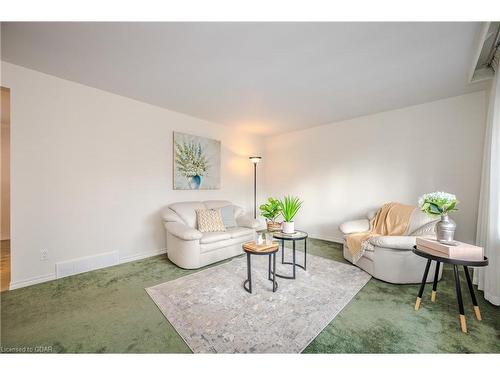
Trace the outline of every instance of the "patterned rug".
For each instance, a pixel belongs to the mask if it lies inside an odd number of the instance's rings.
[[[236,258],[226,263],[174,280],[145,289],[158,307],[194,353],[300,353],[349,302],[370,279],[370,275],[356,267],[311,255],[307,255],[307,272],[297,267],[295,280],[277,278],[278,290],[272,293],[272,282],[267,279],[268,256],[252,256],[252,270],[253,294],[248,294],[242,286],[247,274],[246,263],[246,256]],[[281,254],[277,253],[277,273],[291,275],[292,266],[281,263]],[[298,263],[303,262],[303,253],[297,252]],[[287,256],[292,252],[286,249]]]

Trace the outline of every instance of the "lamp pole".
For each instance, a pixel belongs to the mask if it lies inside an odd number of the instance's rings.
[[[257,163],[254,163],[254,219],[256,219],[256,179]]]
[[[249,158],[252,163],[253,163],[254,167],[254,219],[256,219],[256,191],[257,187],[256,183],[257,173],[257,165],[261,160],[262,158],[259,156],[252,156],[250,157]]]

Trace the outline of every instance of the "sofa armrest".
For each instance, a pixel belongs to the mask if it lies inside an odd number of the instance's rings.
[[[236,217],[236,221],[238,225],[239,226],[244,227],[252,229],[257,229],[260,225],[259,221],[255,219],[249,214],[246,214]]]
[[[181,222],[182,224],[182,219],[171,209],[169,207],[165,207],[165,208],[161,210],[160,215],[163,221],[166,222]]]
[[[167,231],[176,237],[188,241],[194,240],[198,240],[202,238],[202,233],[199,231],[184,224],[177,222],[168,222],[164,224]]]
[[[369,230],[370,228],[369,220],[365,219],[359,219],[361,220],[356,220],[350,221],[343,223],[339,226],[340,231],[344,234],[349,234],[359,232],[365,232]]]
[[[416,243],[416,236],[374,236],[369,239],[369,242],[374,246],[391,249],[411,250]]]

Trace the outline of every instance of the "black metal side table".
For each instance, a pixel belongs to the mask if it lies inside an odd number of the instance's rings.
[[[464,270],[473,305],[476,318],[480,321],[481,317],[480,311],[474,291],[468,267],[483,267],[488,265],[488,258],[484,256],[483,260],[469,260],[450,258],[444,254],[436,251],[423,251],[414,246],[413,252],[417,255],[428,259],[424,272],[421,285],[418,294],[415,305],[415,310],[419,309],[430,265],[432,260],[436,261],[435,275],[433,285],[431,297],[431,301],[435,303],[437,286],[440,264],[445,263],[452,264],[454,269],[454,273],[456,292],[458,302],[460,323],[462,332],[467,333],[467,329],[460,284],[459,270],[458,266],[462,265]]]
[[[297,231],[293,234],[288,234],[281,232],[274,232],[273,234],[274,238],[281,240],[282,258],[282,264],[287,264],[293,266],[292,276],[288,276],[284,275],[276,274],[277,277],[288,279],[296,279],[296,267],[299,267],[306,271],[307,259],[307,243],[308,233],[301,231]],[[300,240],[304,240],[304,261],[303,265],[296,263],[296,241]],[[284,258],[285,246],[285,241],[292,241],[292,262],[285,262]]]
[[[278,285],[276,281],[276,254],[279,249],[279,243],[274,242],[270,245],[263,244],[258,246],[254,241],[248,242],[242,245],[243,249],[247,255],[247,280],[244,281],[243,286],[247,292],[252,293],[251,261],[251,255],[269,255],[268,275],[268,279],[273,282],[273,292],[277,291]],[[271,275],[273,276],[271,279]]]

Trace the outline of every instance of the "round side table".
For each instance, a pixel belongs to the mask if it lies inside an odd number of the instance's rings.
[[[276,254],[279,249],[279,243],[274,242],[270,245],[263,244],[258,246],[254,241],[242,244],[242,246],[247,256],[247,280],[244,281],[243,286],[248,293],[252,293],[251,261],[251,255],[269,255],[268,274],[268,278],[273,284],[273,292],[277,291],[278,285],[276,281]],[[271,275],[273,276],[271,279]]]
[[[277,277],[288,279],[296,279],[296,267],[299,267],[306,271],[307,253],[307,242],[308,234],[303,231],[297,231],[293,234],[288,234],[281,232],[274,232],[273,234],[274,238],[281,240],[282,256],[282,264],[287,264],[293,266],[292,275],[290,276],[276,274]],[[304,261],[303,265],[296,263],[296,241],[300,240],[304,240]],[[292,262],[285,262],[284,258],[285,246],[285,241],[292,241]]]
[[[459,310],[459,318],[462,332],[467,333],[467,326],[465,317],[462,297],[460,283],[459,271],[458,267],[463,265],[463,267],[472,301],[476,318],[480,321],[481,317],[480,311],[474,291],[468,267],[483,267],[488,265],[488,258],[484,256],[483,260],[468,260],[451,258],[444,254],[436,251],[423,251],[414,246],[413,252],[417,255],[428,259],[424,272],[421,285],[418,294],[415,305],[415,310],[419,309],[430,266],[432,260],[436,261],[435,273],[431,297],[431,301],[435,303],[437,286],[440,264],[445,263],[452,264],[454,269],[455,287]]]

